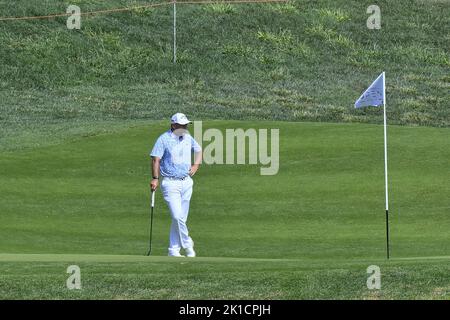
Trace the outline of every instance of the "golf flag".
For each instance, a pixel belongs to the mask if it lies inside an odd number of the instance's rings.
[[[389,208],[388,185],[388,168],[387,145],[387,119],[386,115],[385,84],[385,72],[383,72],[369,87],[360,97],[355,103],[355,108],[367,107],[368,106],[373,106],[377,107],[383,105],[384,131],[384,153],[385,175],[385,200],[386,228],[386,236],[387,256],[388,260],[390,256],[389,237]]]
[[[369,87],[361,96],[355,103],[355,108],[358,108],[370,106],[379,106],[384,105],[385,102],[384,71]]]

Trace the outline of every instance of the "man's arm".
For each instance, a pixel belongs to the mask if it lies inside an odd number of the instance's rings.
[[[191,177],[194,176],[197,171],[199,167],[202,162],[202,149],[201,147],[196,140],[192,137],[191,136],[192,149],[194,153],[194,163],[191,167],[189,174]]]
[[[200,163],[201,165],[202,159],[202,151],[198,152],[196,152],[194,158],[194,163],[191,167],[189,174],[191,177],[195,175],[195,174],[199,168]]]
[[[159,184],[160,167],[160,158],[158,157],[152,157],[152,178],[150,186],[151,186],[151,190],[154,191],[156,190]]]

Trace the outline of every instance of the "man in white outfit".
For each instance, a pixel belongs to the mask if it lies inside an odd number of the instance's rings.
[[[168,255],[175,257],[185,257],[179,252],[183,248],[187,257],[195,257],[194,243],[189,234],[186,222],[188,217],[189,209],[189,205],[193,188],[193,179],[191,178],[197,171],[202,160],[202,150],[200,146],[191,135],[187,132],[187,126],[190,122],[185,115],[181,113],[177,113],[171,117],[171,128],[160,136],[157,140],[151,152],[152,162],[152,175],[151,188],[154,192],[158,187],[160,176],[162,176],[161,188],[164,198],[168,205],[172,219]],[[194,153],[194,164],[191,166],[191,157],[193,151]]]

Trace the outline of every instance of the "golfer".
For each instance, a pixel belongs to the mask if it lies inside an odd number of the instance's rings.
[[[161,188],[164,198],[168,205],[171,215],[172,220],[170,232],[168,255],[175,257],[185,257],[179,252],[183,248],[187,257],[195,257],[194,243],[189,234],[186,222],[188,217],[190,201],[193,189],[193,177],[197,171],[202,160],[202,150],[200,146],[187,131],[188,124],[191,123],[183,113],[177,113],[171,117],[171,128],[160,136],[157,140],[151,152],[152,162],[152,173],[151,188],[153,192],[158,188],[159,181],[162,176]],[[194,153],[194,164],[191,166],[191,160],[192,150]]]

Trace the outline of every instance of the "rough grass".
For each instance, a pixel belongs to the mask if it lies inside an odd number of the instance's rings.
[[[378,1],[382,11],[382,30],[367,30],[366,25],[368,2],[323,0],[317,1],[297,0],[285,4],[201,5],[180,5],[178,11],[178,65],[172,65],[171,8],[134,9],[128,12],[94,16],[83,18],[81,31],[69,31],[65,26],[66,18],[28,21],[0,21],[0,102],[1,140],[15,128],[15,134],[26,128],[37,128],[68,121],[76,123],[104,120],[162,119],[181,109],[193,117],[205,119],[255,119],[301,121],[360,122],[382,123],[380,110],[353,110],[353,102],[380,72],[386,71],[388,90],[388,115],[390,123],[432,126],[449,126],[449,58],[448,54],[449,2],[397,1]],[[1,16],[37,15],[64,12],[69,2],[60,0],[46,1],[0,1]],[[108,1],[80,0],[75,2],[85,11],[140,5],[152,2],[118,0]]]

